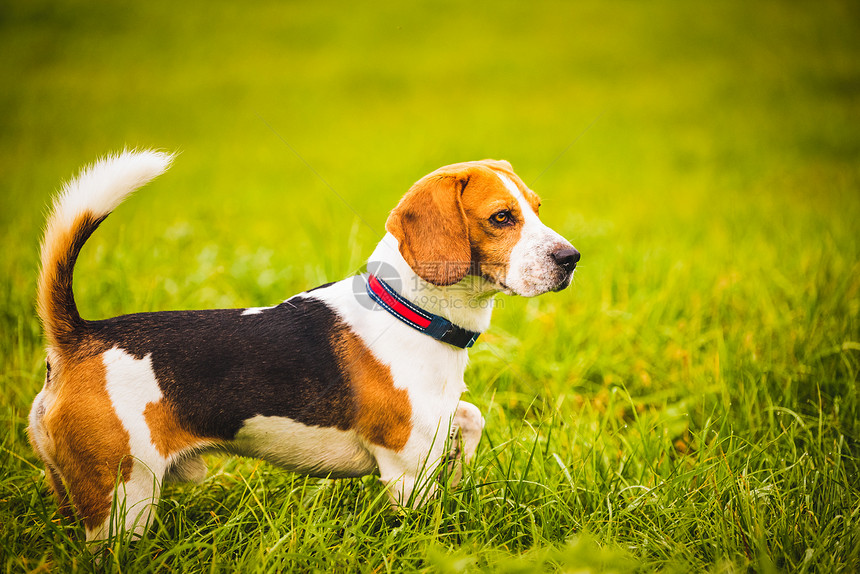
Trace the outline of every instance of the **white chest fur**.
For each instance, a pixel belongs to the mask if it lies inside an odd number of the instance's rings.
[[[463,376],[469,358],[466,351],[438,341],[406,325],[378,306],[372,307],[360,303],[354,292],[354,279],[347,279],[322,289],[315,290],[305,296],[318,298],[328,304],[361,339],[379,361],[390,369],[395,388],[407,390],[412,407],[413,432],[433,426],[434,431],[438,420],[449,418],[456,409],[458,401],[465,388]]]

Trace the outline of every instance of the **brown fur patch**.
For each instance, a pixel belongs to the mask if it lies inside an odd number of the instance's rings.
[[[151,402],[146,405],[144,412],[144,417],[151,434],[151,440],[161,455],[166,458],[178,452],[191,448],[197,447],[210,442],[184,429],[179,423],[170,405],[163,399],[157,402]]]
[[[347,328],[342,328],[335,336],[335,346],[341,362],[341,367],[346,374],[355,399],[355,419],[352,426],[363,437],[371,443],[396,451],[401,450],[408,440],[412,429],[411,417],[412,409],[407,390],[395,388],[390,369],[379,361],[359,338]]]
[[[386,229],[398,239],[400,252],[413,270],[426,281],[436,285],[447,286],[459,282],[469,270],[471,260],[466,219],[460,204],[460,197],[469,180],[468,169],[443,172],[435,172],[419,180],[407,193],[393,210],[386,223]]]
[[[503,283],[509,266],[511,252],[520,238],[524,217],[519,203],[494,172],[503,172],[518,187],[536,214],[541,201],[537,195],[528,189],[507,161],[483,160],[450,165],[439,169],[421,179],[411,188],[392,212],[386,224],[386,229],[398,239],[400,251],[409,265],[424,279],[436,285],[450,285],[459,281],[469,272],[486,276],[494,281]],[[511,211],[514,221],[514,225],[501,227],[492,225],[489,220],[492,215],[503,210]]]
[[[131,473],[133,461],[130,455],[129,436],[115,412],[106,388],[106,370],[101,357],[97,354],[74,364],[67,364],[62,373],[56,400],[46,412],[43,421],[52,448],[50,454],[66,484],[76,510],[86,526],[91,529],[100,526],[110,513],[111,498],[118,471],[122,482],[128,481]]]
[[[86,241],[104,219],[96,217],[91,211],[77,213],[72,223],[68,223],[55,213],[49,218],[41,248],[41,267],[39,277],[37,295],[39,315],[43,322],[50,345],[62,348],[74,346],[78,339],[71,335],[82,323],[75,304],[72,288],[74,266],[80,251]]]
[[[470,244],[475,271],[479,274],[485,276],[498,283],[503,283],[509,267],[511,252],[520,239],[524,219],[519,202],[504,185],[497,175],[492,170],[482,170],[462,196],[464,209],[468,215]],[[504,226],[496,226],[489,220],[494,214],[504,210],[510,211],[514,223]]]

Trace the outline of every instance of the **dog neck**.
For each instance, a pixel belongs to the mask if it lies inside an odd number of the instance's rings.
[[[468,275],[456,284],[448,286],[438,286],[424,280],[411,268],[400,253],[397,240],[391,233],[387,233],[379,243],[368,261],[368,270],[387,282],[402,296],[419,307],[431,313],[442,316],[456,325],[471,331],[482,332],[489,327],[496,294],[499,290],[483,277]]]

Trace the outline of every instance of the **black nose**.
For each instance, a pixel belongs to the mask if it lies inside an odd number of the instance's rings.
[[[567,272],[571,272],[575,269],[577,262],[581,259],[581,253],[572,247],[564,247],[552,253],[552,256],[556,263],[560,266]]]

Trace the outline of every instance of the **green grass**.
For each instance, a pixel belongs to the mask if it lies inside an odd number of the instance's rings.
[[[680,2],[434,4],[425,6],[206,2],[34,2],[0,3],[0,522],[0,561],[3,571],[242,572],[319,571],[564,571],[854,572],[860,569],[860,238],[860,16],[854,3],[720,2],[697,6]],[[463,485],[423,509],[399,515],[388,510],[377,479],[334,481],[307,479],[255,461],[209,456],[210,475],[201,486],[167,486],[151,535],[136,544],[117,542],[101,567],[84,551],[82,527],[61,521],[26,436],[26,412],[44,377],[43,339],[33,307],[39,230],[50,194],[83,164],[126,145],[182,151],[172,171],[123,205],[90,240],[77,267],[76,298],[87,319],[147,310],[268,305],[323,281],[349,276],[370,254],[389,210],[413,181],[442,164],[486,157],[506,158],[543,198],[543,219],[572,240],[584,255],[572,289],[532,300],[502,298],[491,328],[472,351],[466,381],[488,424],[476,460]]]

